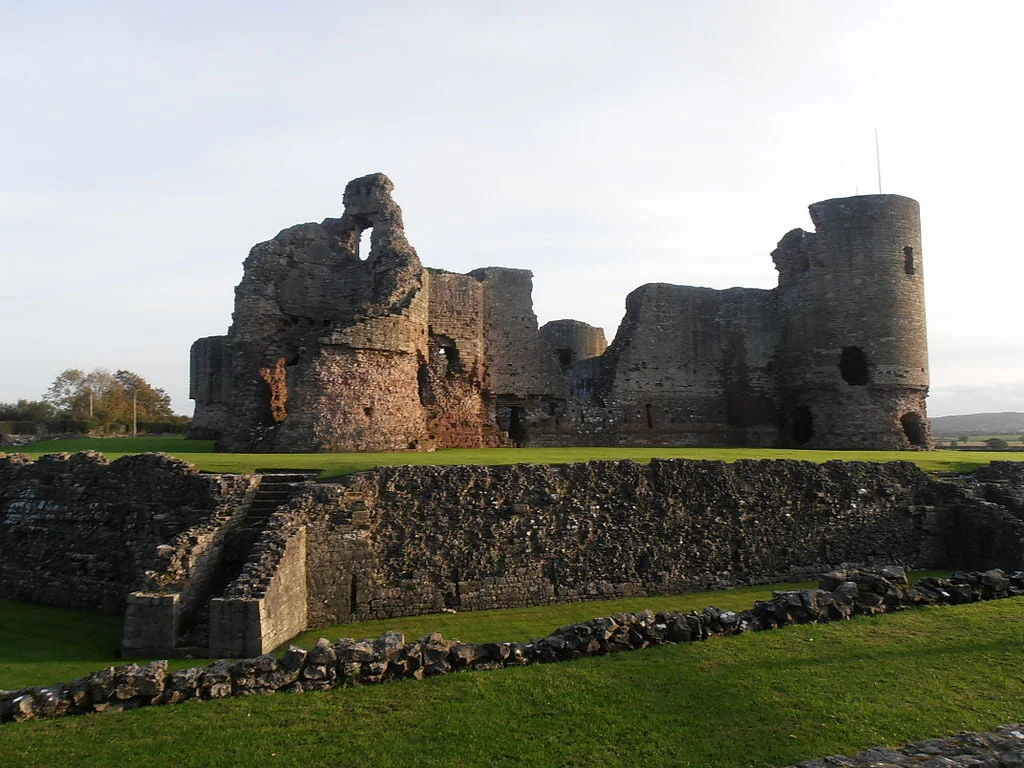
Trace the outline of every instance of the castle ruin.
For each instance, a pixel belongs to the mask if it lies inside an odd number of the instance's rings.
[[[250,250],[236,294],[232,326],[226,335],[197,339],[191,350],[190,395],[197,403],[190,437],[217,439],[221,450],[252,452],[396,451],[459,447],[607,445],[751,446],[888,450],[932,447],[926,408],[928,377],[919,205],[899,195],[867,195],[823,201],[809,206],[815,231],[790,230],[771,254],[780,277],[776,289],[714,289],[657,283],[641,286],[627,296],[625,316],[610,346],[601,329],[573,320],[558,320],[539,327],[532,306],[532,274],[527,270],[487,267],[463,275],[423,267],[405,235],[399,206],[391,199],[392,181],[378,173],[353,180],[345,187],[343,216],[292,227]]]

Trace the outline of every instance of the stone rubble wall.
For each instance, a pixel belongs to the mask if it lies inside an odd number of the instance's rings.
[[[124,610],[128,593],[134,589],[184,590],[201,580],[218,532],[230,521],[251,487],[252,478],[224,475],[203,475],[183,461],[159,454],[128,455],[111,462],[94,451],[74,454],[49,454],[32,461],[22,454],[0,454],[0,597],[43,604],[115,612]]]
[[[557,629],[548,636],[528,642],[464,643],[431,633],[409,643],[400,632],[387,632],[377,639],[320,639],[310,651],[292,646],[279,658],[271,654],[239,660],[221,659],[209,665],[169,672],[165,661],[109,667],[74,681],[0,692],[0,722],[133,709],[144,706],[257,694],[326,690],[347,685],[366,685],[401,679],[417,679],[467,670],[488,670],[539,663],[551,663],[675,643],[702,641],[717,637],[774,629],[793,624],[825,623],[928,606],[959,604],[1024,595],[1024,573],[994,569],[981,573],[954,572],[948,579],[924,578],[911,588],[902,567],[888,566],[872,571],[855,569],[823,573],[817,589],[773,593],[773,597],[739,613],[710,607],[686,614],[667,612],[618,613]],[[844,765],[824,762],[804,765]]]
[[[332,484],[310,484],[272,518],[241,575],[224,594],[235,601],[265,600],[289,543],[300,529],[306,529],[306,616],[310,626],[436,612],[447,609],[477,610],[657,594],[802,578],[846,564],[896,563],[906,567],[1022,567],[1024,523],[1003,507],[975,497],[975,491],[930,478],[910,463],[758,461],[718,462],[657,459],[647,466],[628,461],[560,465],[382,467]],[[246,645],[246,655],[256,655],[272,645]],[[300,606],[289,606],[289,616],[300,616]]]
[[[937,485],[912,464],[813,463],[790,461],[742,461],[731,463],[675,460],[642,465],[628,461],[545,466],[383,468],[348,479],[348,488],[360,496],[368,511],[364,529],[330,522],[331,505],[312,512],[322,553],[329,553],[333,542],[350,542],[361,535],[368,558],[349,566],[332,560],[330,570],[311,562],[311,570],[349,571],[359,580],[354,600],[337,601],[327,593],[316,609],[326,622],[434,612],[447,608],[477,610],[648,594],[670,594],[696,589],[769,582],[810,575],[846,563],[893,562],[918,568],[945,565],[947,552],[936,546],[946,520],[935,510],[945,504],[980,506],[959,500],[955,487]],[[1019,546],[1006,565],[1019,566]]]
[[[851,757],[836,755],[806,761],[786,768],[1018,768],[1024,764],[1024,722],[1000,726],[993,733],[961,732],[952,737],[931,739],[910,743],[896,749],[875,747]]]

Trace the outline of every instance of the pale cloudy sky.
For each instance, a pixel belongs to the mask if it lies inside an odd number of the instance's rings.
[[[680,0],[660,2],[323,2],[10,2],[0,3],[0,401],[40,397],[63,368],[129,368],[171,393],[177,411],[192,413],[187,394],[188,349],[194,338],[226,332],[246,251],[289,225],[339,215],[346,181],[379,170],[393,178],[409,237],[425,264],[461,272],[489,264],[532,269],[539,320],[572,317],[616,331],[628,291],[645,282],[769,288],[777,281],[769,254],[786,230],[810,226],[806,205],[817,200],[877,191],[874,130],[880,135],[883,190],[921,201],[932,380],[931,415],[1024,409],[1023,270],[1019,231],[1023,171],[1020,43],[1024,6],[1019,0]]]

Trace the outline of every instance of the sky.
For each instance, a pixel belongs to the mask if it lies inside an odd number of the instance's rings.
[[[806,207],[814,201],[879,191],[875,138],[877,128],[882,191],[914,197],[921,203],[931,382],[929,415],[1024,410],[1024,341],[1020,329],[1024,260],[1018,232],[1024,173],[1019,32],[1024,24],[1024,2],[984,0],[752,0],[433,2],[64,2],[0,3],[0,264],[0,402],[40,398],[62,369],[130,369],[170,393],[176,412],[188,413],[188,350],[194,338],[225,333],[248,248],[291,225],[339,215],[346,181],[379,170],[393,180],[409,238],[425,265],[462,273],[484,265],[532,269],[539,322],[570,317],[603,327],[612,339],[628,292],[645,282],[771,288],[777,283],[770,253],[787,230],[812,227]]]

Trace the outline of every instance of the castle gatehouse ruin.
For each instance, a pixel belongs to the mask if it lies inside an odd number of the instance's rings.
[[[899,195],[867,195],[823,201],[809,206],[816,232],[789,231],[771,254],[780,277],[776,289],[718,289],[660,284],[641,285],[626,298],[626,313],[610,346],[601,329],[573,320],[557,320],[538,328],[532,305],[532,274],[525,270],[490,267],[459,274],[423,267],[406,237],[389,178],[379,173],[352,180],[346,187],[342,217],[294,226],[250,250],[236,294],[233,324],[226,335],[197,339],[191,350],[190,396],[197,402],[191,437],[217,439],[222,450],[252,452],[318,452],[428,450],[448,447],[642,445],[766,446],[882,450],[932,447],[926,408],[928,373],[919,205]]]

